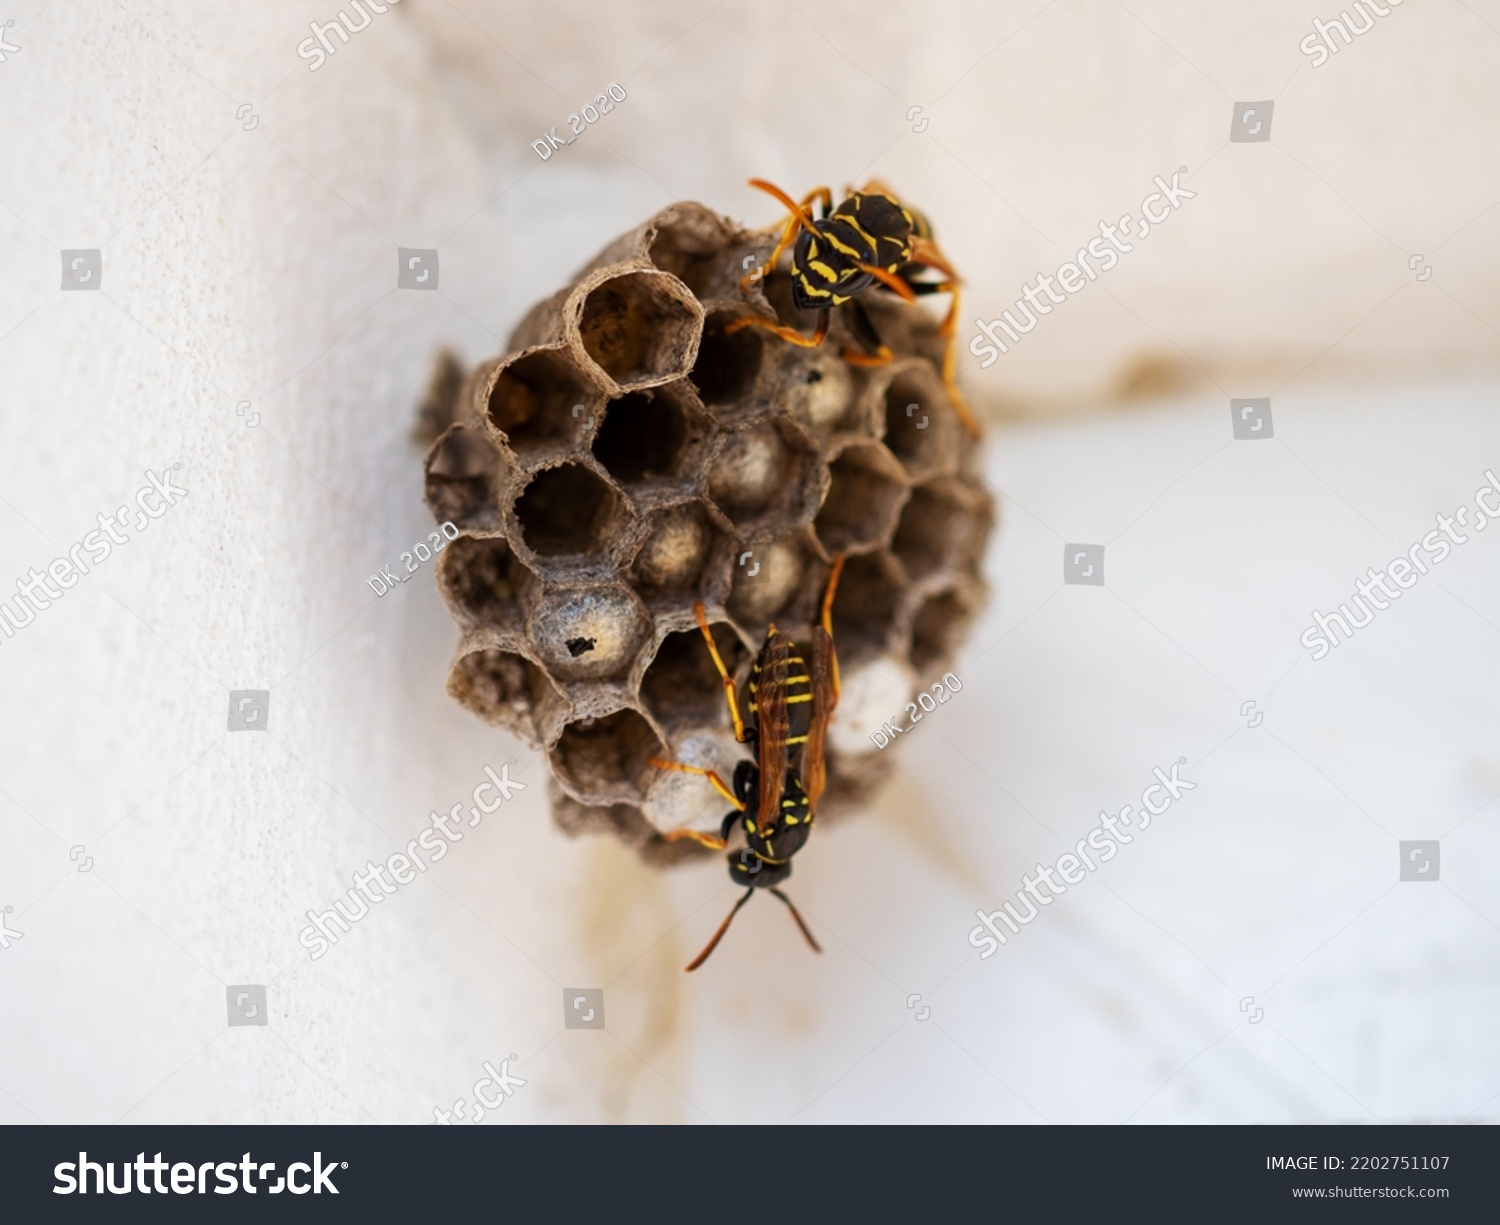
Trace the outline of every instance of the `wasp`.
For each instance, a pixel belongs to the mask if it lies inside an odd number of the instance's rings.
[[[825,751],[829,721],[839,696],[839,674],[831,626],[832,605],[844,558],[836,557],[823,597],[820,622],[813,627],[807,654],[771,623],[750,673],[748,719],[741,718],[739,695],[712,636],[702,602],[694,603],[695,618],[723,684],[738,743],[751,746],[755,759],[738,762],[731,789],[715,771],[652,757],[651,766],[705,777],[734,807],[724,818],[718,836],[683,828],[666,833],[667,840],[691,838],[714,850],[724,850],[735,825],[743,827],[745,848],[727,855],[730,878],[746,890],[699,955],[685,969],[690,972],[702,965],[721,941],[737,912],[762,888],[784,902],[809,945],[820,954],[821,948],[792,901],[778,888],[792,873],[791,859],[807,843],[826,782]]]
[[[850,195],[834,209],[829,187],[817,187],[798,203],[778,187],[762,179],[751,179],[748,184],[777,198],[791,214],[766,263],[739,282],[743,292],[773,269],[789,245],[793,250],[790,269],[793,303],[799,310],[819,313],[812,336],[755,315],[742,317],[725,328],[726,335],[747,327],[760,327],[795,345],[811,348],[820,345],[828,333],[831,310],[847,303],[852,305],[854,333],[870,352],[846,348],[840,356],[851,365],[876,367],[893,361],[893,353],[883,342],[858,297],[878,284],[911,303],[919,296],[950,293],[950,308],[938,331],[946,343],[941,373],[946,390],[969,434],[979,438],[980,429],[955,383],[956,322],[960,306],[960,278],[935,243],[931,226],[923,214],[900,202],[886,186],[875,181]],[[920,279],[931,268],[944,278],[936,281]],[[817,200],[821,215],[815,220],[810,207]]]

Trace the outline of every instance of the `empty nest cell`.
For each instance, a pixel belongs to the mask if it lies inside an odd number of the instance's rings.
[[[686,395],[669,387],[630,393],[608,402],[603,422],[595,434],[592,451],[601,464],[624,488],[632,490],[679,479],[692,469],[708,437],[708,425]]]
[[[735,265],[725,259],[728,249],[740,239],[739,228],[701,205],[683,203],[671,206],[656,218],[657,230],[648,247],[647,256],[656,267],[677,277],[700,299],[706,299],[732,285]]]
[[[560,695],[542,668],[522,654],[497,647],[488,647],[465,654],[454,665],[446,687],[453,698],[488,721],[505,726],[533,746],[540,743],[539,714],[550,705],[561,702]]]
[[[451,522],[461,531],[496,531],[501,525],[495,487],[500,465],[500,457],[493,443],[481,434],[461,425],[453,425],[438,438],[430,449],[425,464],[424,493],[426,504],[437,522]]]
[[[912,579],[919,580],[947,569],[972,567],[977,564],[984,537],[990,524],[988,505],[984,498],[955,480],[940,478],[914,488],[901,514],[892,548]]]
[[[517,457],[526,463],[567,449],[587,430],[589,421],[598,411],[602,396],[560,349],[541,349],[522,354],[496,369],[485,406],[488,420],[499,431]]]
[[[768,343],[767,334],[752,326],[730,333],[728,327],[746,312],[730,310],[716,312],[707,319],[696,362],[689,377],[706,407],[730,412],[753,401]]]
[[[914,479],[923,479],[938,472],[956,469],[961,442],[959,434],[962,427],[936,373],[926,362],[910,362],[893,373],[884,393],[884,442]]]
[[[623,273],[602,281],[585,294],[577,324],[579,338],[585,353],[614,384],[626,390],[656,385],[687,373],[696,357],[703,312],[685,286],[670,274],[642,270]]]
[[[829,489],[814,524],[818,537],[831,554],[869,548],[889,539],[907,492],[907,484],[901,468],[882,444],[870,442],[847,446],[831,463]]]
[[[575,796],[592,803],[616,801],[643,802],[655,771],[647,759],[663,756],[667,750],[646,719],[635,710],[623,709],[604,716],[567,723],[548,757],[555,775]]]
[[[890,641],[904,590],[898,568],[889,554],[883,551],[850,557],[843,568],[832,612],[835,642],[841,661],[848,660],[851,664],[880,654]]]
[[[460,537],[448,547],[438,565],[438,587],[449,607],[468,626],[519,629],[522,621],[522,592],[534,579],[503,538]]]
[[[641,692],[643,702],[660,725],[670,733],[683,729],[730,725],[725,690],[699,628],[669,633],[664,637],[642,679]],[[729,627],[721,623],[710,626],[717,648],[732,677],[750,654]]]
[[[627,530],[631,513],[627,504],[600,476],[584,464],[570,463],[537,472],[516,502],[514,512],[523,543],[538,559],[587,561],[600,559]]]

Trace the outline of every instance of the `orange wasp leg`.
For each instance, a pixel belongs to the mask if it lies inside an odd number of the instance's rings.
[[[737,798],[715,771],[650,756],[647,763],[655,768],[706,777],[721,795],[739,810],[745,811],[746,803]],[[695,831],[678,830],[664,835],[673,841],[677,837],[700,837]],[[725,844],[722,840],[715,838],[716,849],[722,848]]]
[[[946,390],[968,432],[976,439],[982,437],[982,431],[956,384],[956,323],[960,308],[960,278],[933,242],[925,239],[918,239],[913,242],[912,263],[938,269],[948,279],[924,289],[928,293],[951,293],[950,309],[939,329],[939,334],[945,341],[942,375]]]
[[[829,313],[824,311],[820,313],[815,333],[810,337],[804,335],[793,328],[777,325],[757,315],[744,316],[730,323],[724,330],[725,335],[731,334],[746,327],[756,326],[770,332],[781,339],[805,348],[815,348],[822,344],[827,335],[829,327]]]
[[[845,561],[844,554],[835,557],[822,603],[821,614],[821,623],[832,645],[833,640],[832,617],[832,608],[837,587]],[[836,650],[831,651],[833,699],[836,706],[840,693],[840,675]]]
[[[716,669],[721,677],[735,732],[737,742],[742,743],[746,742],[746,733],[740,714],[738,697],[735,684],[718,650],[707,621],[704,605],[699,601],[694,604],[695,619],[706,643]]]
[[[742,292],[748,291],[750,285],[761,279],[775,267],[780,257],[791,244],[799,228],[805,228],[815,234],[808,205],[820,197],[825,214],[832,208],[831,190],[825,186],[814,189],[799,203],[794,202],[784,191],[765,180],[751,179],[748,184],[766,192],[782,202],[791,214],[776,245],[766,263],[752,273],[740,279],[740,288]]]

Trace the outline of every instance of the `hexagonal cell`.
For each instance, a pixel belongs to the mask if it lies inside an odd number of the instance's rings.
[[[652,622],[639,601],[626,587],[613,583],[584,587],[550,587],[545,590],[529,625],[529,639],[554,678],[564,681],[598,680],[627,674],[649,638]]]
[[[913,622],[911,656],[912,666],[920,677],[936,667],[950,662],[976,611],[976,599],[958,587],[927,597],[918,608]]]
[[[480,433],[460,425],[452,425],[434,442],[425,460],[424,495],[427,506],[438,523],[451,522],[462,531],[494,532],[501,529],[502,523],[496,495],[496,484],[501,466],[501,458],[493,443]]]
[[[707,474],[709,495],[742,533],[749,537],[778,534],[812,518],[822,496],[826,473],[810,440],[787,420],[771,419],[728,433]]]
[[[952,568],[967,569],[976,565],[991,524],[992,514],[987,500],[953,480],[941,478],[916,487],[901,514],[892,548],[913,579],[920,580],[942,570]]]
[[[715,311],[706,321],[697,359],[689,377],[705,406],[723,413],[744,407],[753,401],[768,344],[780,343],[760,329],[751,326],[728,334],[727,327],[748,312],[741,309]]]
[[[656,770],[648,764],[649,757],[665,755],[666,747],[639,712],[626,708],[601,717],[583,719],[567,724],[549,755],[554,774],[574,796],[594,803],[616,801],[643,803]]]
[[[699,629],[695,628],[669,633],[663,638],[643,676],[640,692],[645,706],[661,726],[671,734],[690,727],[732,726],[724,687]],[[733,677],[749,659],[750,653],[729,626],[721,622],[709,625],[720,655]]]
[[[855,395],[853,370],[841,357],[837,346],[829,342],[814,349],[803,349],[771,339],[767,342],[783,346],[773,396],[776,405],[808,427],[816,436],[825,437],[838,430],[856,430],[867,435],[874,433]]]
[[[595,285],[584,297],[575,325],[583,349],[604,376],[626,391],[662,384],[687,373],[696,358],[702,322],[702,309],[685,285],[668,273],[640,270],[618,274]]]
[[[498,647],[485,647],[461,655],[455,662],[448,678],[447,691],[458,702],[490,722],[506,727],[534,746],[539,745],[541,737],[541,715],[563,702],[563,698],[541,667],[523,654]]]
[[[708,297],[717,288],[723,287],[727,275],[732,272],[736,278],[741,274],[737,260],[731,261],[729,248],[736,240],[736,229],[723,218],[700,205],[684,202],[669,206],[656,218],[658,229],[648,248],[648,257],[659,269],[677,276],[700,298]]]
[[[763,630],[772,620],[795,624],[811,620],[821,595],[828,568],[818,557],[806,527],[773,541],[744,546],[738,549],[732,574],[732,584],[726,610],[739,624],[756,631]]]
[[[500,537],[482,538],[461,537],[446,549],[437,566],[437,583],[440,594],[457,619],[467,628],[482,626],[517,630],[522,626],[522,592],[535,582],[535,578],[515,556],[508,543]]]
[[[841,661],[858,662],[882,653],[890,642],[899,612],[904,586],[900,573],[889,554],[883,551],[850,557],[843,568],[832,611],[835,644]]]
[[[651,607],[660,602],[680,603],[688,599],[709,599],[712,573],[727,556],[731,546],[726,536],[717,528],[703,503],[694,500],[658,511],[651,518],[646,539],[632,565],[628,579]]]
[[[907,481],[900,467],[882,444],[870,442],[849,445],[830,464],[831,481],[827,495],[813,525],[818,536],[830,554],[870,548],[888,539],[907,494]]]
[[[942,386],[941,380],[928,364],[915,362],[893,370],[883,395],[885,428],[884,441],[914,479],[923,479],[938,472],[956,470],[961,440],[962,425]]]
[[[635,490],[648,485],[691,483],[710,435],[710,426],[683,390],[668,386],[633,393],[608,401],[603,422],[596,432],[592,446],[593,453],[605,469],[626,489]]]
[[[627,531],[635,516],[624,499],[587,466],[573,462],[544,470],[534,475],[515,503],[514,512],[522,543],[541,560],[598,564],[604,555]]]
[[[570,450],[586,434],[590,423],[598,414],[603,398],[598,388],[588,381],[563,351],[556,349],[537,349],[519,355],[498,366],[491,376],[484,408],[489,421],[523,462],[532,463]]]

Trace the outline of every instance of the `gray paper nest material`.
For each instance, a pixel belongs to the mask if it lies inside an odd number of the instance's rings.
[[[890,763],[867,736],[946,670],[985,593],[977,572],[995,512],[939,373],[943,345],[931,316],[886,294],[867,294],[866,305],[897,360],[883,368],[854,368],[839,357],[854,340],[839,317],[821,348],[802,349],[754,328],[726,334],[727,323],[754,312],[810,332],[815,321],[792,308],[788,275],[775,272],[743,294],[738,280],[768,256],[780,226],[753,233],[695,203],[674,204],[612,244],[565,289],[534,308],[514,332],[510,351],[464,374],[445,358],[421,416],[440,432],[426,457],[426,502],[462,533],[437,564],[437,588],[463,633],[447,684],[452,697],[546,751],[552,773],[555,820],[567,831],[608,830],[655,859],[701,854],[695,843],[666,844],[660,832],[683,824],[716,829],[726,804],[703,779],[653,769],[652,755],[717,769],[727,779],[746,750],[734,743],[723,692],[693,618],[693,601],[705,602],[721,652],[741,683],[768,624],[805,639],[836,552],[849,555],[833,614],[845,691],[830,731],[829,788],[820,811],[834,815],[871,791]]]

